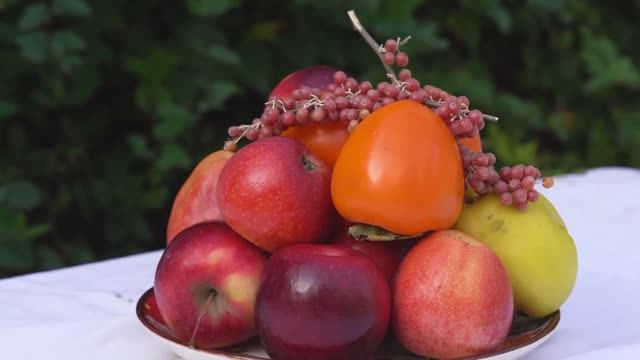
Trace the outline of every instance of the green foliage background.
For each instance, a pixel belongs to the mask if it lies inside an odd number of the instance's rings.
[[[532,0],[528,1],[464,0],[451,2],[374,0],[370,1],[308,0],[270,1],[198,0],[174,1],[0,0],[0,277],[161,248],[172,199],[192,167],[208,153],[220,147],[230,124],[242,123],[259,114],[267,93],[282,77],[300,67],[321,63],[340,67],[361,78],[383,80],[383,71],[376,59],[349,23],[345,11],[352,7],[377,40],[413,35],[406,49],[412,57],[410,67],[416,77],[454,93],[468,95],[474,106],[501,118],[499,125],[488,125],[484,135],[485,146],[506,163],[535,163],[548,173],[562,173],[606,165],[640,166],[640,83],[637,15],[640,11],[639,1],[593,2],[574,0]]]

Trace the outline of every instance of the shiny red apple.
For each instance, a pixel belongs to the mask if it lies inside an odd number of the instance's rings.
[[[220,150],[212,153],[207,156],[198,163],[181,187],[174,200],[167,226],[166,239],[167,244],[170,243],[177,234],[188,227],[201,222],[220,220],[222,219],[217,205],[216,196],[216,188],[218,177],[227,160],[234,154],[228,151]]]
[[[446,230],[432,233],[421,239],[407,254],[399,266],[394,282],[392,320],[395,334],[401,344],[408,350],[419,355],[441,359],[452,359],[477,355],[493,350],[504,341],[511,327],[514,305],[511,284],[505,269],[497,255],[489,248],[466,234],[453,230]]]
[[[222,217],[227,224],[242,236],[262,249],[271,252],[289,244],[318,242],[327,237],[332,230],[337,216],[331,200],[330,189],[330,170],[303,145],[297,141],[286,137],[271,137],[253,142],[240,149],[227,163],[220,173],[217,188],[217,201]]]
[[[270,358],[282,360],[349,360],[370,359],[380,344],[387,331],[390,311],[390,291],[387,281],[374,263],[366,255],[342,245],[308,244],[296,244],[281,249],[272,256],[265,267],[256,303],[256,320],[259,336]]]
[[[271,96],[277,96],[283,98],[289,97],[292,91],[302,86],[307,86],[311,88],[316,88],[323,89],[329,84],[333,83],[333,74],[338,71],[338,69],[324,65],[314,65],[300,69],[288,75],[279,82],[274,88],[271,93]]]
[[[254,308],[262,270],[268,255],[244,239],[222,222],[205,222],[190,227],[179,233],[164,251],[157,266],[154,283],[154,291],[159,310],[168,326],[179,340],[199,348],[218,348],[241,343],[256,335]]]

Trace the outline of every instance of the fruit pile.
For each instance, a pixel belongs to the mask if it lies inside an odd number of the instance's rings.
[[[158,308],[175,337],[198,349],[224,348],[258,337],[272,359],[371,359],[385,338],[394,337],[405,350],[419,355],[444,359],[478,355],[495,350],[507,337],[516,311],[532,317],[544,317],[559,309],[572,291],[577,271],[576,249],[565,225],[551,203],[534,188],[539,184],[549,188],[554,182],[533,166],[520,164],[495,170],[496,156],[482,151],[480,129],[497,118],[470,108],[469,98],[451,95],[431,85],[423,85],[408,71],[409,57],[402,49],[409,39],[388,40],[379,46],[361,25],[354,12],[348,12],[352,23],[381,60],[389,80],[374,85],[327,66],[314,66],[294,72],[277,85],[266,102],[263,113],[250,124],[231,127],[224,148],[212,153],[197,165],[176,196],[167,227],[167,246],[157,266],[154,287]],[[249,142],[238,149],[241,139]]]

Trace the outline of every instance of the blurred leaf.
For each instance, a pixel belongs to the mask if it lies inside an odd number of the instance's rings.
[[[18,270],[26,270],[32,268],[36,262],[33,249],[34,249],[33,239],[47,232],[49,227],[45,225],[28,225],[24,213],[17,211],[8,209],[0,206],[0,246],[4,250],[0,252],[0,267]]]
[[[424,4],[424,1],[420,0],[408,0],[400,1],[386,0],[381,4],[382,8],[381,12],[385,15],[385,19],[389,21],[412,21],[413,17],[411,16],[413,12],[419,5]]]
[[[500,32],[504,34],[511,30],[511,18],[508,12],[501,6],[500,6],[498,2],[495,2],[496,6],[488,9],[488,16],[493,20],[494,20]]]
[[[21,16],[18,22],[19,29],[27,30],[34,29],[46,23],[50,20],[51,16],[49,8],[46,3],[32,3],[26,7]]]
[[[436,24],[430,23],[420,24],[416,31],[414,32],[410,41],[406,46],[406,51],[412,52],[413,51],[433,51],[446,49],[448,45],[448,41],[438,35],[439,28]]]
[[[574,114],[569,112],[565,110],[558,110],[550,115],[547,123],[549,127],[558,138],[566,142],[569,138],[570,131],[574,121]]]
[[[201,102],[198,107],[200,111],[215,109],[220,109],[226,100],[230,97],[240,92],[240,89],[234,83],[222,81],[217,81],[211,85],[206,98]]]
[[[561,1],[557,0],[529,0],[527,3],[528,6],[536,10],[541,13],[549,15],[561,14],[567,10],[567,5],[568,1],[564,0]]]
[[[178,64],[178,57],[173,53],[165,49],[156,49],[143,57],[131,57],[126,60],[127,67],[134,73],[140,77],[145,82],[159,83],[164,80],[169,72]]]
[[[91,14],[91,7],[86,1],[82,0],[54,0],[52,6],[52,10],[53,14],[58,15],[81,16],[87,16]]]
[[[0,253],[0,267],[6,268],[23,270],[30,269],[35,263],[35,257],[32,250],[31,242],[26,240],[19,240],[17,241],[4,242],[0,241],[0,243],[4,249]]]
[[[58,244],[64,252],[74,259],[74,263],[84,263],[92,261],[96,259],[94,254],[89,248],[86,243],[78,242],[71,243],[70,242]]]
[[[12,115],[16,112],[17,108],[15,104],[10,102],[2,101],[0,99],[0,120],[4,118],[8,117]]]
[[[467,47],[474,51],[476,50],[480,41],[480,35],[477,31],[477,25],[466,16],[449,16],[446,23],[448,30],[452,31],[456,36],[457,40],[461,42]]]
[[[235,65],[240,63],[240,59],[238,55],[234,52],[228,48],[221,46],[217,45],[213,45],[209,47],[208,52],[211,58],[225,64],[230,64]]]
[[[511,16],[502,5],[500,0],[465,0],[464,3],[465,8],[469,11],[473,11],[485,18],[491,19],[495,24],[499,31],[504,34],[511,30]]]
[[[51,41],[51,47],[54,54],[61,57],[65,55],[67,52],[71,52],[84,49],[86,45],[85,41],[77,34],[73,32],[69,31],[58,31],[53,34]]]
[[[596,121],[591,123],[590,130],[587,136],[587,155],[590,162],[596,166],[603,166],[611,163],[615,158],[615,146],[613,146],[611,138],[607,135],[606,126],[603,121]]]
[[[48,39],[46,34],[42,32],[31,32],[17,37],[16,41],[20,49],[23,57],[30,61],[34,63],[41,63],[46,59],[47,55],[47,43]]]
[[[80,60],[78,66],[73,67],[73,76],[71,79],[67,79],[67,86],[66,93],[63,104],[76,105],[86,102],[93,94],[100,83],[101,79],[97,68],[91,64],[88,64]]]
[[[594,36],[590,31],[585,30],[583,33],[583,39],[586,44],[582,54],[582,58],[591,77],[586,84],[587,91],[600,91],[609,87],[620,85],[632,87],[640,87],[640,73],[629,58],[620,54],[616,46],[611,39]]]
[[[39,224],[35,225],[31,225],[25,232],[26,237],[30,238],[30,239],[38,237],[45,234],[50,231],[50,227],[48,225],[44,224]]]
[[[524,142],[520,141],[516,138],[511,136],[503,131],[499,127],[489,125],[485,132],[488,134],[488,140],[497,157],[500,166],[507,165],[513,165],[521,163],[528,164],[535,164],[536,152],[537,148],[536,143],[532,141]]]
[[[144,203],[147,208],[155,209],[162,208],[168,200],[169,196],[169,190],[165,187],[153,187],[147,191],[143,195]]]
[[[155,164],[158,168],[163,170],[180,169],[184,169],[188,168],[191,164],[190,157],[182,146],[173,143],[169,143],[164,146],[161,152],[159,157],[156,159]]]
[[[544,118],[542,113],[539,108],[535,104],[523,100],[513,95],[507,94],[501,94],[498,98],[499,107],[503,115],[501,117],[506,118],[505,121],[508,122],[508,126],[518,121],[527,120],[527,125],[534,129],[542,126],[544,122]]]
[[[26,210],[34,208],[41,204],[43,196],[42,191],[31,182],[29,181],[17,181],[0,186],[5,195],[5,201],[11,208]]]
[[[247,35],[247,39],[255,41],[262,41],[269,42],[277,40],[278,35],[283,28],[284,28],[284,24],[280,21],[264,21],[253,24],[250,30]]]
[[[217,0],[213,1],[207,0],[187,0],[187,7],[193,14],[201,16],[217,16],[222,14],[229,10],[238,4],[238,0]]]
[[[613,116],[617,129],[617,142],[626,147],[633,148],[637,147],[640,142],[640,108],[616,108],[614,111]],[[640,168],[640,151],[632,151],[630,154],[630,161],[632,166]]]
[[[2,22],[0,22],[0,42],[5,41],[8,39],[11,40],[15,38],[20,32],[13,24]]]
[[[267,50],[261,45],[249,43],[239,50],[242,61],[242,67],[243,71],[239,74],[242,80],[249,86],[262,92],[266,93],[271,86],[275,84],[269,84],[270,67],[269,69],[269,56]],[[225,86],[229,88],[231,86]]]
[[[188,126],[191,122],[191,115],[187,110],[182,107],[177,105],[169,101],[167,101],[160,104],[157,112],[161,121],[156,124],[153,128],[153,134],[156,139],[164,141],[169,141],[184,134],[188,128]]]
[[[59,31],[52,34],[51,44],[50,44],[53,56],[57,58],[63,70],[67,72],[82,62],[81,58],[74,54],[74,52],[84,49],[86,44],[82,38],[73,32],[69,31]]]
[[[127,137],[128,144],[134,155],[142,159],[149,159],[152,157],[152,153],[148,146],[147,142],[145,138],[139,134],[132,134]]]
[[[46,270],[49,269],[53,269],[61,267],[64,265],[64,261],[60,255],[51,249],[46,247],[38,247],[37,250],[37,256],[38,262],[41,268]]]

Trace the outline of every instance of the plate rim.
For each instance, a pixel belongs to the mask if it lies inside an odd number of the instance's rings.
[[[267,360],[270,358],[259,357],[248,354],[237,354],[231,353],[223,349],[203,349],[189,346],[173,336],[160,331],[157,327],[147,320],[144,310],[144,306],[148,298],[155,294],[154,287],[149,287],[138,299],[136,306],[136,314],[139,321],[146,329],[164,340],[192,351],[201,352],[210,355],[215,355],[228,357],[231,356],[236,359],[257,360]],[[539,341],[543,340],[553,333],[560,321],[561,315],[559,309],[554,312],[546,316],[547,320],[539,327],[543,330],[533,336],[519,343],[515,347],[497,350],[487,354],[483,354],[471,357],[466,357],[458,360],[479,360],[505,354],[515,350],[525,348]]]

